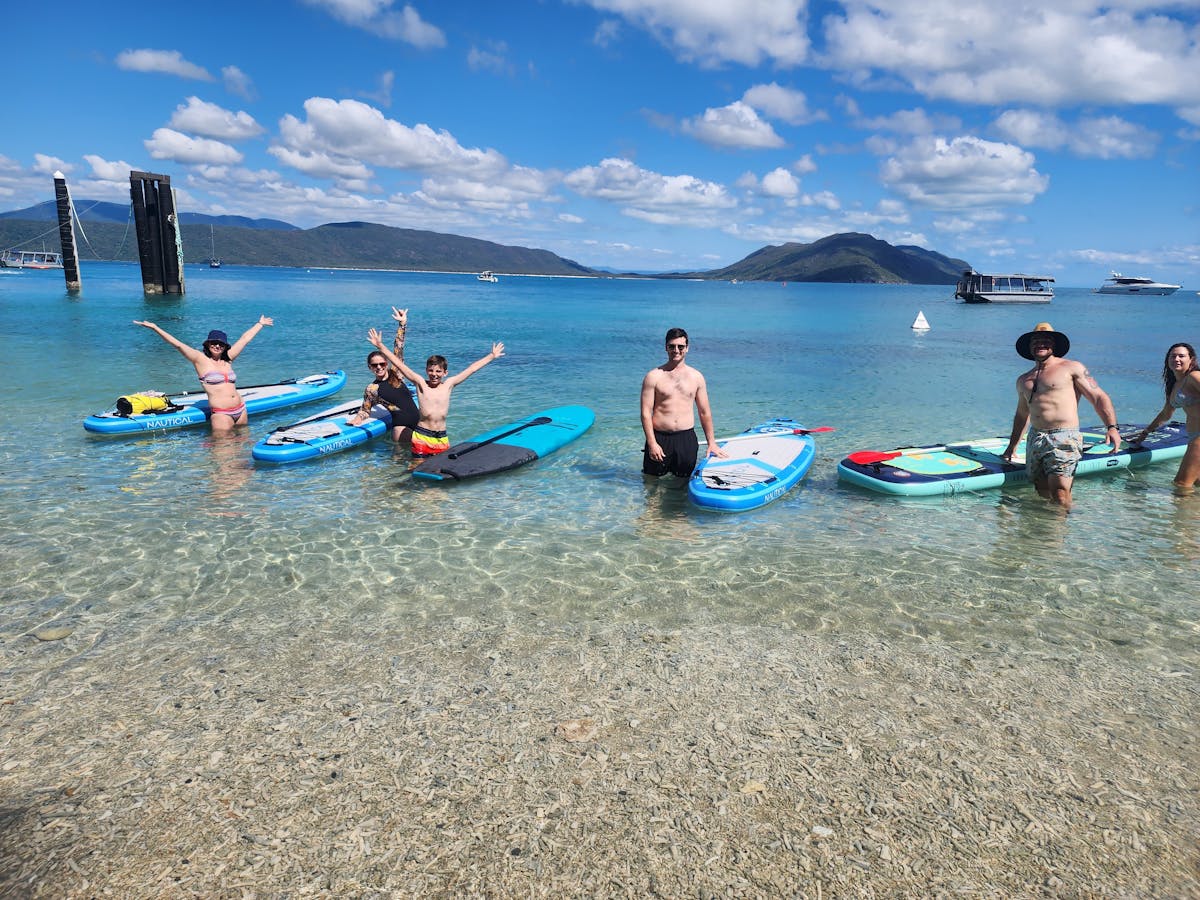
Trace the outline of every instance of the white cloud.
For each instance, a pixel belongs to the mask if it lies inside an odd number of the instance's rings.
[[[340,180],[350,179],[363,180],[371,177],[372,171],[360,161],[350,159],[321,152],[304,151],[276,145],[267,151],[283,164],[312,177]]]
[[[765,61],[788,66],[804,62],[809,51],[806,23],[800,19],[806,5],[806,0],[662,0],[584,0],[596,9],[621,16],[630,23],[648,31],[665,45],[673,49],[681,59],[705,66],[716,66],[729,61],[755,67]]]
[[[257,95],[251,80],[244,72],[236,66],[230,65],[221,69],[222,78],[226,91],[249,101],[255,100]]]
[[[428,178],[424,181],[420,192],[422,196],[443,201],[462,201],[476,206],[499,210],[514,204],[544,199],[551,190],[556,179],[553,175],[536,170],[520,167],[514,167],[497,177],[484,180],[479,180],[456,176]]]
[[[234,141],[256,137],[264,132],[264,128],[255,121],[248,113],[241,111],[234,113],[215,104],[204,101],[195,96],[189,96],[185,105],[178,105],[168,124],[173,128],[208,137]]]
[[[377,91],[359,91],[359,96],[372,101],[385,108],[391,107],[395,76],[393,70],[386,70],[379,76]]]
[[[385,117],[380,111],[359,101],[312,97],[304,103],[306,118],[304,122],[289,114],[280,119],[279,146],[270,151],[283,161],[285,151],[297,154],[323,154],[330,158],[347,158],[387,168],[424,171],[437,174],[455,174],[480,179],[499,176],[509,168],[509,162],[498,151],[463,148],[447,131],[435,131],[424,123],[410,127]]]
[[[350,26],[364,30],[382,37],[401,41],[423,49],[438,48],[446,45],[445,36],[441,29],[424,21],[414,7],[407,4],[399,11],[392,9],[393,0],[305,0],[308,5],[325,10],[336,19]]]
[[[689,175],[668,176],[642,169],[627,159],[610,158],[602,161],[599,166],[583,167],[567,174],[563,183],[582,196],[623,204],[622,212],[630,217],[657,224],[717,225],[716,212],[736,207],[736,202],[721,184],[706,182]]]
[[[83,157],[91,169],[91,177],[84,175],[72,181],[71,190],[75,198],[108,199],[128,202],[130,194],[129,176],[132,170],[142,170],[143,166],[135,166],[122,160],[110,161],[94,154],[88,154]]]
[[[799,175],[809,174],[816,171],[818,167],[812,158],[810,154],[806,154],[794,162],[791,166],[792,171]]]
[[[136,49],[122,51],[116,58],[116,65],[123,70],[153,73],[169,74],[188,79],[207,81],[214,81],[213,76],[205,69],[184,59],[179,51],[169,50]]]
[[[841,208],[841,204],[836,195],[829,191],[823,191],[816,194],[806,195],[801,199],[802,205],[809,206],[816,206],[832,211],[836,211]]]
[[[500,75],[511,74],[512,68],[506,58],[507,46],[504,42],[495,42],[490,50],[482,50],[473,45],[468,52],[467,59],[468,67],[473,71],[489,71]]]
[[[993,123],[994,128],[1002,135],[1027,147],[1054,149],[1065,149],[1077,156],[1106,159],[1123,158],[1146,158],[1153,155],[1158,141],[1157,135],[1145,128],[1115,116],[1099,117],[1082,117],[1071,125],[1054,114],[1028,110],[1006,110]]]
[[[601,22],[597,27],[593,35],[593,43],[605,49],[612,44],[619,38],[621,27],[619,20],[612,19],[608,19]]]
[[[927,97],[990,104],[1026,102],[1049,106],[1080,104],[1142,104],[1195,105],[1200,98],[1196,31],[1184,16],[1173,18],[1139,0],[1104,3],[1099,0],[1078,0],[1050,5],[1028,3],[998,4],[988,0],[956,0],[952,3],[921,0],[855,0],[844,4],[844,13],[825,18],[826,66],[843,71],[864,86],[880,80],[899,79]]]
[[[108,161],[97,155],[88,154],[83,157],[91,168],[94,177],[102,181],[122,182],[128,187],[130,171],[141,169],[122,160],[116,161]]]
[[[1035,170],[1033,155],[1011,144],[992,142],[966,136],[947,141],[942,138],[918,138],[882,163],[880,174],[882,182],[906,199],[927,207],[947,209],[1028,204],[1048,188],[1049,179]]]
[[[60,171],[66,174],[71,172],[74,168],[74,166],[59,158],[39,153],[35,153],[33,171],[39,174],[46,175],[53,175],[56,171]]]
[[[790,172],[781,167],[775,169],[763,176],[761,186],[762,192],[768,196],[784,198],[796,198],[800,192],[800,181]]]
[[[144,145],[152,158],[169,160],[183,164],[230,164],[242,162],[243,155],[233,147],[222,142],[205,138],[194,138],[170,128],[160,128],[155,130],[150,140],[144,141]]]
[[[736,101],[728,106],[707,109],[702,116],[683,121],[681,128],[684,132],[711,146],[719,147],[764,149],[777,148],[784,145],[784,141],[767,122],[760,118],[754,108],[741,101]]]
[[[770,117],[792,125],[802,125],[827,119],[827,115],[822,112],[808,110],[806,95],[800,91],[783,87],[776,83],[754,85],[744,93],[742,101]]]
[[[931,115],[920,107],[907,110],[897,110],[885,116],[873,117],[857,117],[854,123],[856,127],[912,135],[924,135],[940,132],[958,131],[962,125],[956,117],[945,115]]]

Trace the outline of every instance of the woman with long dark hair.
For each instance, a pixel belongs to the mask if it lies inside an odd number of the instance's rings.
[[[391,365],[380,350],[373,350],[367,357],[367,364],[375,380],[366,386],[360,410],[346,420],[352,425],[360,425],[370,417],[375,406],[380,405],[388,409],[391,419],[393,440],[400,446],[407,445],[411,440],[411,430],[418,422],[418,409],[408,386],[404,381],[398,369]],[[393,346],[394,355],[403,360],[408,310],[393,308],[392,317],[398,324]]]
[[[1196,351],[1190,344],[1181,342],[1172,345],[1168,350],[1165,358],[1162,377],[1165,395],[1165,404],[1143,432],[1135,438],[1134,443],[1141,443],[1147,435],[1181,411],[1185,415],[1189,442],[1175,479],[1175,484],[1181,488],[1193,488],[1200,478],[1200,370],[1197,365]]]

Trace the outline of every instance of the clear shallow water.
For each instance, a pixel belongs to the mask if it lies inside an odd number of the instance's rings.
[[[1197,664],[1200,497],[1173,496],[1174,464],[1077,482],[1075,512],[1064,520],[1025,487],[940,499],[896,500],[838,484],[835,463],[851,450],[1007,433],[1015,401],[1016,337],[1044,318],[1063,331],[1115,402],[1121,422],[1145,422],[1161,405],[1158,371],[1169,343],[1200,338],[1196,295],[1137,300],[1062,288],[1050,306],[973,307],[952,301],[950,287],[722,284],[506,277],[484,286],[470,276],[251,269],[189,269],[186,297],[145,299],[135,265],[89,265],[81,297],[65,295],[60,272],[0,276],[0,346],[3,356],[0,504],[6,527],[0,554],[0,636],[6,644],[44,622],[67,622],[102,646],[113,635],[185,636],[199,625],[269,630],[331,620],[351,626],[468,616],[514,623],[761,623],[807,631],[850,632],[1048,653],[1087,647],[1167,667]],[[598,413],[593,431],[551,458],[499,477],[448,487],[413,482],[406,474],[407,457],[384,442],[311,464],[274,468],[253,464],[249,446],[268,429],[319,410],[322,404],[261,415],[232,440],[215,441],[202,428],[126,440],[85,434],[79,420],[128,390],[190,388],[194,375],[176,352],[131,321],[146,318],[197,344],[212,327],[237,335],[264,313],[275,318],[236,364],[243,385],[340,367],[352,373],[345,400],[367,383],[365,329],[388,329],[392,304],[410,307],[409,360],[442,352],[456,371],[503,339],[509,353],[456,390],[450,420],[452,440],[552,405],[584,402]],[[662,360],[662,335],[673,324],[689,329],[693,362],[708,378],[719,433],[728,434],[775,414],[838,430],[819,437],[817,461],[803,485],[764,510],[736,516],[700,512],[676,492],[641,482],[638,392],[643,373]],[[922,308],[933,330],[918,337],[908,327]]]

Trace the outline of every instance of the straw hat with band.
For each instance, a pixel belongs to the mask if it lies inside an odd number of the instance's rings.
[[[1015,343],[1016,352],[1021,356],[1029,360],[1035,359],[1030,348],[1031,340],[1036,336],[1048,336],[1054,341],[1053,355],[1062,359],[1069,352],[1070,342],[1066,335],[1054,330],[1050,323],[1042,322],[1035,326],[1035,329],[1020,336]]]

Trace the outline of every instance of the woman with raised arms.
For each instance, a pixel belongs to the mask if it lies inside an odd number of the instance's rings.
[[[236,376],[231,363],[264,326],[273,326],[273,318],[262,316],[231,346],[224,331],[212,330],[202,345],[202,350],[190,347],[152,322],[135,320],[134,324],[149,328],[174,347],[194,366],[199,380],[207,396],[210,412],[210,424],[213,432],[228,432],[236,426],[248,424],[248,416],[245,404],[236,388]]]

